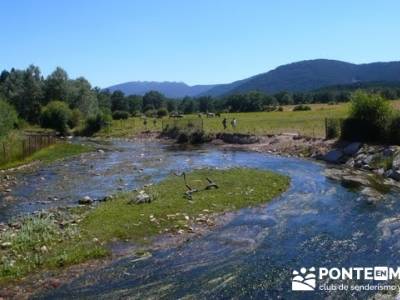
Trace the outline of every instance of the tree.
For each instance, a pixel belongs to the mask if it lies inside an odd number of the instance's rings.
[[[130,113],[133,113],[142,111],[143,104],[143,100],[141,96],[137,95],[131,95],[125,98],[128,104],[128,108]]]
[[[8,134],[8,132],[14,128],[17,123],[18,119],[17,118],[17,114],[13,106],[12,106],[8,103],[5,101],[0,99],[0,138]]]
[[[166,100],[163,94],[160,93],[156,91],[148,91],[143,97],[143,111],[146,111],[152,109],[158,109],[165,106],[165,102]]]
[[[124,93],[118,90],[119,91],[114,91],[111,96],[111,110],[114,111],[118,111],[116,110],[123,111],[128,111],[129,109],[129,107],[124,95]]]
[[[107,111],[111,112],[111,95],[109,91],[110,90],[104,90],[104,91],[97,87],[96,88],[95,86],[94,91],[96,95],[98,104],[101,111]]]
[[[175,100],[168,100],[167,103],[167,109],[169,112],[173,112],[177,110],[177,101]]]
[[[45,81],[44,92],[45,90],[45,98],[44,105],[51,101],[57,100],[66,102],[68,97],[69,92],[68,81],[68,75],[66,71],[59,67],[57,67],[55,71],[49,75]]]
[[[87,117],[93,116],[97,114],[99,110],[98,100],[95,91],[92,90],[89,82],[83,77],[80,77],[75,80],[69,81],[68,86],[69,86],[68,90],[68,94],[67,98],[71,108],[77,108]]]
[[[205,96],[198,98],[199,106],[199,110],[202,112],[212,112],[215,110],[213,100],[213,98],[209,96]]]

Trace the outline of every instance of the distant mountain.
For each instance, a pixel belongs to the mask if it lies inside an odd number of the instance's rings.
[[[281,66],[273,70],[239,81],[223,85],[223,91],[219,85],[203,93],[214,96],[220,96],[224,94],[229,94],[256,90],[268,93],[275,93],[281,91],[308,91],[318,89],[327,86],[353,84],[359,82],[363,82],[378,81],[382,82],[387,81],[393,82],[400,81],[400,62],[393,62],[362,64],[354,64],[341,61],[322,59],[297,62]]]
[[[182,82],[164,82],[142,81],[134,81],[115,85],[107,88],[111,92],[118,90],[122,91],[126,95],[143,95],[148,92],[152,90],[158,91],[163,94],[167,97],[174,98],[182,98],[186,96],[196,96],[203,93],[217,85],[198,85],[190,86]]]
[[[226,84],[210,85],[201,85],[189,86],[182,82],[130,82],[112,86],[108,88],[111,91],[120,90],[127,94],[138,94],[142,95],[151,90],[156,90],[172,98],[181,98],[185,96],[221,96],[236,93],[243,93],[255,90],[262,91],[268,93],[275,93],[281,91],[309,91],[335,85],[343,85],[368,82],[395,82],[400,81],[400,62],[380,62],[365,64],[354,64],[341,61],[324,59],[302,61],[280,66],[273,70],[241,80]]]

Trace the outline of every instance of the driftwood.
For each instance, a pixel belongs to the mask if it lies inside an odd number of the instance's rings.
[[[173,173],[177,176],[183,176],[185,185],[187,189],[188,190],[184,192],[184,196],[188,199],[191,200],[193,199],[192,194],[201,191],[199,190],[191,187],[188,183],[186,177],[186,173],[184,172],[180,173],[182,174]],[[208,177],[206,177],[206,179],[208,182],[207,186],[203,189],[205,190],[216,189],[220,187],[213,181]]]
[[[206,186],[205,190],[209,190],[215,188],[217,189],[218,187],[219,189],[218,185],[209,178],[207,176],[206,180],[208,181],[208,185]]]

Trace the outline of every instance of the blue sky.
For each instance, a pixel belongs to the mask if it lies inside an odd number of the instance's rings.
[[[292,1],[246,0],[125,0],[104,1],[100,0],[2,0],[0,4],[0,18],[2,26],[0,37],[0,69],[24,68],[31,64],[38,65],[46,76],[57,66],[64,67],[71,77],[84,76],[95,85],[102,87],[133,80],[184,81],[191,84],[226,83],[270,70],[282,64],[312,58],[329,58],[358,63],[399,60],[400,48],[400,1],[342,0],[329,1],[313,0]]]

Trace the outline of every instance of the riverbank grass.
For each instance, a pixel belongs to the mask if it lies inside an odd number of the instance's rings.
[[[16,222],[5,231],[0,233],[0,286],[12,280],[20,278],[28,274],[44,268],[50,269],[62,267],[78,263],[90,259],[106,256],[109,252],[95,241],[87,240],[83,237],[82,233],[77,224],[82,216],[81,214],[74,215],[69,212],[54,214],[51,213],[43,215],[30,216]]]
[[[61,159],[77,155],[83,153],[88,152],[93,150],[93,148],[89,146],[84,145],[67,143],[63,142],[60,142],[55,144],[48,147],[42,149],[23,159],[17,160],[0,165],[0,169],[7,169],[16,167],[36,161],[40,161],[42,162],[49,163]]]
[[[192,199],[187,199],[184,194],[187,189],[182,176],[171,175],[160,183],[143,190],[152,197],[152,203],[130,204],[136,200],[138,192],[120,194],[116,200],[104,203],[88,214],[81,224],[82,228],[91,235],[91,238],[97,238],[103,241],[111,240],[116,238],[140,241],[164,232],[178,231],[190,228],[190,224],[197,220],[204,221],[202,217],[210,214],[236,210],[245,207],[253,206],[265,203],[284,192],[288,187],[290,181],[288,177],[270,172],[253,169],[235,168],[226,170],[204,169],[191,172],[186,175],[188,186],[199,191],[192,194]],[[218,185],[217,189],[204,190],[208,183],[207,177]]]

